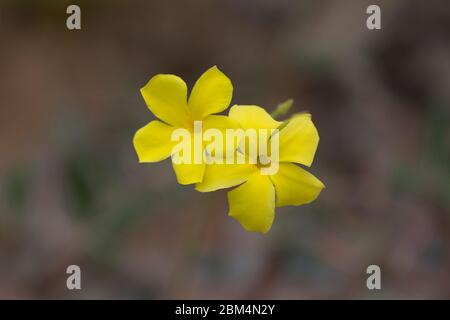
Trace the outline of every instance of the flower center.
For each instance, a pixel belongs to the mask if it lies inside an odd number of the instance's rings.
[[[259,168],[270,167],[271,165],[271,163],[270,158],[265,155],[260,155],[257,157],[257,161],[256,166]]]

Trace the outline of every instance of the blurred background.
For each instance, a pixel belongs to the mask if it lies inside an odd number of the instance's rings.
[[[76,1],[82,12],[82,31],[69,31],[66,27],[66,7],[73,2],[58,0],[0,0],[0,298],[76,298],[293,299],[353,299],[450,298],[450,7],[445,0],[348,1],[241,0],[161,1]],[[294,98],[293,112],[309,110],[322,138],[311,171],[328,186],[310,206],[278,208],[274,224],[267,236],[245,232],[236,220],[227,217],[226,191],[203,194],[177,184],[170,162],[140,165],[131,142],[135,131],[153,119],[138,91],[156,73],[174,73],[185,79],[190,87],[201,73],[215,64],[234,81],[233,103],[262,105],[270,112],[285,99]],[[382,31],[371,31],[366,28],[366,7],[378,3],[382,12]],[[375,263],[382,269],[382,291],[366,289],[366,268]],[[66,287],[66,267],[72,264],[81,266],[82,290],[69,291]]]

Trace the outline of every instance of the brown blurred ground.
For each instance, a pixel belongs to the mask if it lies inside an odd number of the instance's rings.
[[[287,0],[215,1],[78,1],[82,9],[82,31],[68,31],[65,26],[67,1],[2,0],[0,6],[0,298],[442,298],[450,298],[450,7],[446,1],[397,0],[393,1],[291,1]],[[203,194],[177,184],[169,162],[139,166],[131,142],[134,132],[152,119],[138,91],[156,73],[175,73],[187,80],[190,87],[201,72],[216,64],[232,79],[234,86],[233,103],[261,105],[269,110],[286,98],[295,98],[295,111],[310,110],[322,139],[311,171],[328,186],[311,206],[279,208],[274,225],[268,236],[246,233],[235,220],[227,217],[226,192]],[[367,5],[378,4],[382,7],[382,31],[368,31],[365,26]],[[365,270],[369,264],[379,264],[382,270],[382,291],[367,291]],[[82,291],[72,292],[65,287],[67,265],[76,264],[82,268]]]

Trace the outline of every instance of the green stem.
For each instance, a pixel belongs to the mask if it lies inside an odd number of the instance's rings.
[[[289,99],[277,105],[276,109],[271,113],[271,115],[274,119],[278,119],[283,116],[287,114],[292,106],[294,101],[293,99]]]

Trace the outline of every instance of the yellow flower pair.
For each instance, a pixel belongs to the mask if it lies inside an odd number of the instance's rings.
[[[265,233],[269,230],[274,220],[275,206],[300,205],[313,201],[325,186],[318,179],[294,163],[311,166],[319,140],[319,136],[309,114],[294,115],[291,119],[285,122],[275,121],[262,107],[234,105],[230,110],[228,116],[214,115],[227,109],[231,101],[233,89],[231,81],[215,66],[208,70],[196,81],[188,100],[187,95],[187,87],[184,81],[176,75],[160,74],[153,77],[141,90],[144,100],[153,114],[162,121],[154,120],[136,132],[133,142],[140,162],[157,162],[172,156],[177,142],[172,139],[172,133],[179,128],[187,129],[194,137],[194,121],[201,121],[204,129],[217,129],[223,132],[227,129],[278,129],[275,134],[279,144],[279,156],[278,171],[270,176],[261,174],[261,163],[207,164],[204,160],[200,163],[180,163],[171,161],[179,184],[196,184],[196,191],[207,192],[239,186],[228,193],[229,215],[237,219],[246,230]],[[202,145],[202,152],[207,153],[206,146]],[[267,143],[275,137],[269,135]]]

